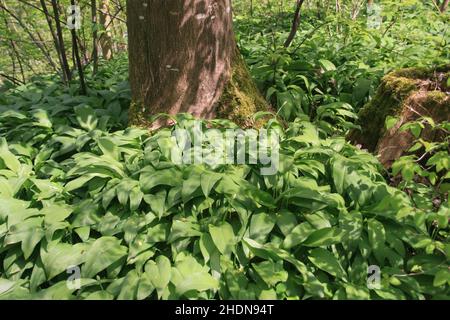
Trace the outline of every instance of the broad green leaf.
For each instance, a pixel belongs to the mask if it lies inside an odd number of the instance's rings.
[[[43,220],[42,217],[35,217],[27,219],[19,224],[14,225],[10,227],[8,232],[3,241],[4,246],[16,243],[21,242],[21,247],[24,254],[25,259],[29,258],[37,244],[40,242],[44,235],[44,232],[42,224]]]
[[[97,126],[98,122],[98,119],[96,115],[94,110],[89,106],[85,105],[79,105],[74,108],[78,123],[82,128],[87,130],[90,131],[94,130]]]
[[[296,226],[284,240],[283,243],[283,248],[288,249],[290,249],[300,244],[306,240],[312,232],[313,233],[316,229],[309,223],[307,221]]]
[[[193,220],[195,219],[182,219],[180,220],[173,220],[172,225],[172,226],[169,237],[167,241],[169,243],[171,243],[181,238],[196,237],[202,236],[202,232],[200,232],[200,228],[198,224]]]
[[[345,233],[344,239],[353,243],[360,241],[361,235],[363,228],[363,222],[361,213],[357,211],[352,211],[349,213],[340,213],[339,218],[339,227],[346,232]]]
[[[41,247],[40,255],[45,272],[46,272],[47,280],[49,280],[72,267],[81,267],[81,265],[88,257],[86,253],[88,249],[89,245],[82,243],[73,245],[68,243],[60,243],[53,241]]]
[[[132,180],[127,179],[122,181],[117,185],[116,191],[118,200],[121,205],[125,206],[127,205],[130,194],[134,187],[136,187],[136,182]]]
[[[165,207],[167,193],[164,189],[154,194],[148,194],[144,196],[144,201],[148,204],[149,204],[154,213],[161,219],[165,213],[166,211],[166,205]]]
[[[307,239],[302,244],[309,247],[313,247],[328,246],[334,244],[340,243],[345,233],[341,229],[332,227],[333,228],[325,228],[315,231],[309,235]]]
[[[284,236],[288,236],[291,232],[297,225],[298,223],[295,214],[287,210],[281,210],[277,217],[277,225],[280,229]]]
[[[222,177],[221,175],[213,172],[203,172],[201,175],[200,182],[203,193],[207,198],[213,188]]]
[[[88,300],[113,300],[114,298],[114,296],[106,291],[97,291],[88,295],[83,299]]]
[[[437,287],[441,287],[447,285],[445,284],[450,285],[450,270],[446,269],[440,269],[436,274],[433,282],[433,286]]]
[[[139,207],[141,203],[144,196],[139,186],[136,186],[132,188],[129,195],[130,203],[130,209],[132,212],[137,210]]]
[[[4,221],[7,220],[9,226],[13,226],[21,222],[30,217],[39,215],[39,210],[30,208],[31,203],[27,201],[20,200],[12,198],[0,197],[0,204],[1,202],[0,211],[0,219]]]
[[[325,71],[332,71],[336,70],[336,66],[330,61],[329,60],[321,59],[320,61],[319,59],[319,64],[323,69]]]
[[[127,255],[127,248],[121,245],[120,244],[120,240],[114,237],[105,236],[96,240],[87,251],[85,257],[86,261],[82,269],[83,276],[87,278],[91,278],[101,271],[105,269],[111,265],[115,262]]]
[[[120,292],[117,298],[119,300],[135,300],[137,296],[137,293],[140,279],[138,274],[137,274],[136,270],[131,270],[131,271],[127,273],[121,287]]]
[[[200,238],[200,240],[199,244],[200,250],[206,263],[210,260],[211,257],[217,250],[210,235],[207,233],[203,233]]]
[[[3,161],[7,168],[8,168],[13,171],[13,172],[18,173],[21,167],[19,160],[10,152],[5,138],[1,137],[0,140],[0,160],[4,160]],[[0,164],[1,166],[1,161]]]
[[[16,286],[16,282],[15,281],[11,281],[7,279],[1,278],[0,279],[0,295],[1,295],[7,292],[12,289]]]
[[[250,221],[249,234],[250,237],[260,243],[264,243],[266,238],[272,230],[275,225],[276,219],[275,215],[271,214],[263,213],[257,213],[252,215],[252,217]]]
[[[158,293],[158,297],[161,298],[171,278],[171,265],[170,260],[166,257],[161,255],[156,258],[156,261],[149,261],[145,266],[145,271],[146,275],[150,280],[152,284],[156,289]]]
[[[391,116],[387,116],[385,120],[385,127],[388,131],[389,130],[395,126],[398,122],[400,120],[396,117]]]
[[[178,185],[181,185],[182,181],[182,176],[180,171],[172,167],[172,168],[161,170],[150,173],[144,172],[146,173],[141,174],[139,181],[143,192],[147,193],[153,188],[160,185],[165,185],[174,187]]]
[[[262,290],[261,293],[258,298],[260,299],[258,300],[277,300],[277,295],[275,290],[271,289],[269,290]]]
[[[183,202],[187,203],[190,200],[196,196],[196,192],[201,186],[200,174],[192,174],[188,179],[183,181],[182,187],[182,191],[181,191]]]
[[[46,275],[44,267],[40,257],[38,258],[37,258],[36,262],[33,268],[30,280],[30,290],[31,292],[35,292],[40,285],[45,282],[47,278]]]
[[[379,263],[384,264],[385,255],[383,250],[385,243],[386,239],[385,234],[385,230],[383,224],[378,221],[374,219],[372,219],[367,222],[367,227],[369,239],[369,242],[371,246],[375,256]]]
[[[198,291],[213,290],[218,289],[219,283],[217,279],[213,278],[209,272],[209,268],[205,266],[201,266],[193,257],[188,256],[181,260],[178,260],[172,270],[171,282],[175,285],[176,293],[180,296],[189,291],[194,290]]]
[[[369,291],[367,287],[357,287],[350,284],[346,284],[344,285],[346,294],[348,299],[353,300],[369,300],[370,296]]]
[[[82,176],[81,176],[67,183],[64,188],[66,192],[70,192],[74,190],[78,189],[82,187],[98,175],[94,174],[87,174]]]
[[[69,217],[73,211],[72,207],[66,205],[56,204],[56,203],[43,208],[40,212],[40,214],[44,216],[44,221],[46,224],[50,224],[58,222],[63,221]]]
[[[119,160],[120,159],[120,155],[118,147],[111,138],[107,137],[102,137],[98,139],[98,145],[104,155],[108,156],[115,160]]]
[[[251,264],[252,266],[258,274],[270,287],[274,287],[277,283],[282,282],[286,282],[288,278],[288,272],[284,270],[282,261],[274,262],[269,260],[258,263]]]
[[[225,222],[218,226],[209,225],[209,232],[213,241],[215,245],[222,254],[228,256],[234,251],[234,246],[236,242],[235,235],[232,227],[229,223]]]
[[[145,271],[141,276],[138,284],[137,297],[138,300],[142,300],[145,299],[152,294],[152,293],[155,289],[150,277]]]
[[[339,279],[346,280],[347,276],[342,266],[336,257],[332,253],[327,250],[321,248],[317,248],[310,251],[308,258],[315,266]]]

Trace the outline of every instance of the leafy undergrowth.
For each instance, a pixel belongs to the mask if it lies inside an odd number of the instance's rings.
[[[151,135],[145,130],[126,127],[126,109],[129,104],[129,90],[126,82],[121,82],[121,69],[113,67],[116,73],[100,74],[87,97],[77,96],[49,79],[37,79],[28,85],[9,90],[0,98],[0,262],[0,298],[65,299],[170,299],[187,298],[210,299],[284,299],[405,299],[448,298],[450,294],[448,225],[449,211],[446,202],[437,210],[427,207],[416,208],[406,193],[388,185],[384,177],[385,173],[375,157],[345,142],[344,137],[329,137],[308,120],[298,118],[285,129],[276,120],[268,121],[267,128],[281,134],[280,167],[275,176],[261,176],[258,165],[224,165],[213,167],[202,165],[177,165],[170,161],[170,139],[172,128],[163,129]],[[369,266],[379,266],[381,281],[378,287],[367,284]],[[81,289],[68,285],[67,281],[77,267],[81,268]],[[186,115],[178,115],[178,127],[192,130],[193,119]],[[225,121],[213,121],[205,126],[232,126]]]
[[[246,58],[253,76],[268,99],[279,108],[278,114],[288,121],[305,114],[314,119],[318,106],[338,102],[349,103],[357,111],[369,101],[374,94],[383,76],[393,70],[409,67],[432,67],[448,64],[450,57],[447,47],[450,41],[449,14],[439,14],[431,2],[417,1],[392,1],[384,0],[378,2],[382,7],[381,18],[383,22],[380,27],[370,27],[370,18],[362,12],[358,19],[352,20],[349,14],[334,14],[332,9],[326,12],[318,12],[314,6],[302,8],[300,26],[292,45],[286,49],[283,44],[288,35],[292,21],[293,4],[289,2],[285,3],[288,9],[279,13],[262,2],[255,3],[255,13],[251,17],[243,10],[235,17],[239,43],[243,54]],[[415,35],[410,34],[412,29],[416,30]]]

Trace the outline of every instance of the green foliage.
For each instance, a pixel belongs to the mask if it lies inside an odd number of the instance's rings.
[[[66,299],[165,299],[191,298],[254,299],[267,297],[297,299],[373,299],[440,298],[449,296],[448,274],[449,244],[447,239],[449,212],[447,204],[431,216],[427,210],[415,206],[405,193],[388,185],[382,175],[383,171],[373,156],[350,145],[341,137],[326,137],[317,126],[305,119],[297,118],[285,129],[274,119],[267,123],[267,129],[281,133],[280,170],[274,176],[260,176],[259,165],[223,165],[212,167],[205,165],[176,165],[170,161],[168,139],[175,128],[193,129],[191,116],[182,114],[175,117],[176,127],[163,129],[151,135],[145,130],[124,127],[124,113],[129,100],[129,90],[124,83],[102,88],[103,80],[121,76],[106,72],[86,97],[77,96],[44,78],[31,84],[8,91],[3,98],[7,103],[0,106],[1,137],[0,142],[0,248],[1,298]],[[379,265],[382,276],[380,288],[369,289],[366,284],[368,265]],[[81,267],[81,289],[67,287],[67,267]],[[346,109],[345,105],[335,104],[319,110],[320,115]],[[225,129],[228,122],[213,120],[203,126]]]
[[[130,104],[130,92],[126,79],[126,59],[120,57],[101,67],[95,76],[87,72],[89,94],[79,97],[77,84],[64,87],[51,76],[37,77],[23,86],[3,86],[0,100],[0,299],[391,299],[448,299],[450,295],[449,264],[450,259],[448,189],[448,137],[442,144],[419,140],[410,152],[424,150],[426,156],[407,155],[394,164],[393,175],[402,174],[402,180],[396,188],[386,180],[387,173],[374,156],[346,142],[343,135],[355,125],[356,111],[370,98],[383,74],[393,68],[419,64],[431,65],[449,58],[444,48],[448,38],[443,18],[418,1],[397,2],[385,1],[383,30],[368,30],[363,14],[355,20],[318,9],[305,10],[299,32],[291,48],[282,48],[292,16],[270,2],[270,14],[260,15],[261,3],[255,4],[253,17],[238,15],[236,19],[240,45],[257,81],[287,123],[272,119],[265,124],[267,129],[280,135],[280,168],[273,176],[261,176],[260,165],[178,165],[171,161],[171,135],[176,128],[183,128],[194,134],[193,118],[185,113],[175,116],[176,125],[151,134],[146,130],[127,126],[127,109]],[[381,272],[380,287],[368,286],[368,266],[378,266]],[[202,129],[213,127],[222,130],[236,126],[225,119],[202,122]],[[80,288],[68,286],[69,270],[80,267]],[[404,126],[418,137],[425,124],[422,120]],[[427,120],[436,130],[449,130],[447,123],[436,125]],[[386,120],[388,126],[395,126],[395,118]],[[236,1],[236,8],[242,10],[242,2]],[[343,1],[343,10],[347,10],[349,2]]]
[[[279,115],[289,121],[304,114],[308,116],[327,132],[337,124],[332,120],[317,118],[318,109],[337,102],[351,105],[341,117],[343,119],[335,129],[336,133],[344,133],[349,129],[353,128],[352,119],[357,111],[370,100],[379,84],[382,76],[395,69],[407,67],[434,66],[448,63],[450,57],[447,48],[449,40],[448,14],[439,14],[432,4],[414,0],[401,2],[384,0],[376,2],[383,8],[379,16],[383,24],[378,28],[371,28],[368,24],[371,17],[367,15],[365,5],[358,9],[360,13],[352,20],[351,15],[355,1],[341,1],[342,11],[338,13],[334,12],[334,4],[321,4],[321,0],[303,7],[298,32],[292,45],[286,49],[283,44],[289,32],[293,14],[292,1],[284,6],[270,2],[274,7],[271,12],[266,6],[255,4],[252,17],[241,5],[246,1],[239,1],[236,23],[241,50],[248,62],[253,75],[268,99],[277,106]],[[415,30],[412,36],[410,30]]]
[[[413,145],[408,151],[409,153],[399,158],[392,166],[392,174],[401,176],[401,181],[398,187],[407,191],[410,195],[416,206],[428,212],[427,217],[429,224],[429,229],[434,229],[434,225],[447,226],[449,221],[440,215],[448,211],[448,193],[450,189],[450,168],[449,137],[450,123],[445,121],[437,124],[430,117],[422,117],[415,121],[405,123],[400,129],[400,131],[408,131],[417,139]],[[424,128],[444,138],[436,141],[426,141],[421,135]],[[446,238],[449,233],[445,231],[433,230],[435,236]]]
[[[54,73],[61,78],[62,72],[59,58],[49,26],[40,1],[28,1],[2,0],[0,8],[0,85],[4,79],[8,83],[7,79],[26,82],[32,80],[33,76]],[[83,63],[87,65],[86,70],[93,70],[93,32],[97,30],[97,39],[106,36],[105,26],[101,24],[100,11],[97,12],[96,24],[92,22],[91,1],[75,1],[75,5],[80,5],[80,28],[76,30],[79,43],[79,49]],[[114,43],[114,54],[125,51],[126,45],[126,39],[124,35],[126,31],[126,17],[125,10],[126,0],[117,0],[107,5],[107,11],[112,17],[113,23],[108,25],[109,31],[108,35]],[[59,11],[62,35],[69,64],[73,74],[76,75],[76,64],[72,57],[74,52],[72,43],[71,31],[68,27],[71,0],[58,0]],[[53,8],[50,0],[46,4],[52,24],[52,29],[56,33]],[[101,2],[97,0],[97,10],[99,10]]]

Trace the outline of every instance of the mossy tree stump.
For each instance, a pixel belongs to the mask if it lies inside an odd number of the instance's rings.
[[[448,82],[450,71],[450,66],[445,66],[434,69],[418,68],[401,69],[388,74],[383,78],[374,98],[359,111],[359,120],[362,130],[352,130],[347,137],[352,143],[359,144],[364,148],[377,154],[382,164],[388,167],[411,147],[415,139],[409,132],[399,130],[402,125],[424,116],[432,118],[435,122],[450,121],[450,100]],[[440,137],[426,127],[422,134],[429,141],[438,141]],[[393,128],[386,130],[385,121],[388,116],[394,116],[400,119]]]

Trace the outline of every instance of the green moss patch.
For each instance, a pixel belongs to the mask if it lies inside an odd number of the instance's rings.
[[[230,79],[224,89],[224,91],[217,107],[217,117],[228,119],[243,127],[259,127],[263,123],[255,123],[253,116],[256,112],[263,111],[268,111],[271,109],[268,103],[260,93],[249,72],[245,62],[237,49],[232,60],[232,73]]]
[[[361,109],[358,115],[362,130],[355,130],[351,131],[347,138],[354,143],[360,144],[365,148],[371,151],[375,150],[378,142],[385,132],[384,124],[387,116],[395,116],[399,115],[405,106],[410,103],[409,99],[419,92],[426,94],[426,99],[421,99],[421,105],[428,110],[436,108],[445,116],[449,112],[448,107],[448,94],[443,91],[448,78],[448,73],[450,66],[444,66],[435,69],[415,68],[408,68],[395,71],[385,76],[382,80],[381,84],[372,100]],[[436,110],[431,113],[436,114]]]

